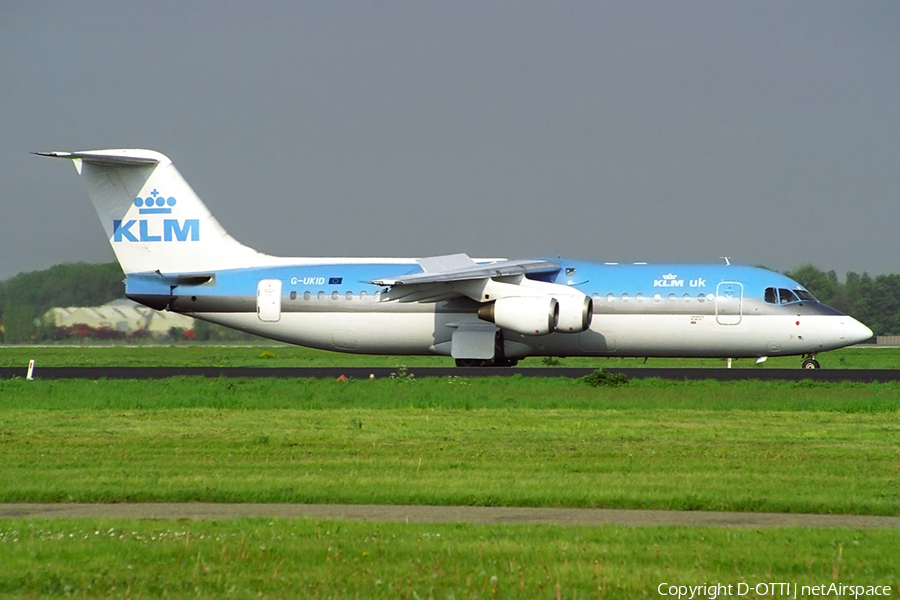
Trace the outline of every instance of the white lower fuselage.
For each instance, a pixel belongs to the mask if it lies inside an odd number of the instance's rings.
[[[848,319],[833,315],[782,315],[744,316],[737,325],[718,324],[715,315],[649,315],[643,314],[595,315],[590,330],[578,333],[556,333],[535,337],[505,333],[508,358],[522,358],[526,356],[563,356],[746,357],[811,354],[845,346],[858,340],[849,338],[857,332]],[[417,355],[451,355],[450,341],[453,330],[461,323],[481,324],[473,313],[395,312],[331,312],[283,313],[278,322],[261,322],[255,313],[208,313],[191,315],[211,322],[288,343],[326,350],[367,354]]]

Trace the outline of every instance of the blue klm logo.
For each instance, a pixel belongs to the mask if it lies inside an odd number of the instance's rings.
[[[164,219],[162,223],[162,234],[158,233],[158,227],[154,228],[157,233],[152,233],[149,219],[131,219],[124,222],[118,219],[113,219],[113,242],[144,242],[199,241],[199,219],[186,219],[180,222],[176,219]],[[177,199],[173,197],[164,198],[155,188],[147,198],[136,197],[133,204],[139,208],[139,215],[171,214],[174,207],[177,203]],[[134,232],[131,228],[137,223],[138,231]]]

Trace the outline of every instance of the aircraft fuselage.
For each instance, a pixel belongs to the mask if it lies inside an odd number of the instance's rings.
[[[593,299],[593,318],[587,331],[530,336],[504,331],[505,357],[546,356],[758,357],[766,356],[812,354],[841,347],[870,338],[871,332],[857,321],[813,299],[778,302],[777,290],[806,291],[794,281],[768,270],[731,265],[601,264],[554,259],[561,267],[556,274],[539,280],[575,288]],[[476,315],[480,304],[466,297],[431,303],[384,301],[385,288],[369,283],[376,277],[408,275],[422,271],[414,261],[353,263],[306,264],[219,271],[202,283],[173,285],[155,274],[128,275],[127,295],[136,301],[284,342],[328,350],[370,354],[451,355],[452,333],[462,325],[489,326]],[[278,296],[270,301],[270,315],[261,307],[260,282],[281,282]],[[765,299],[775,289],[775,301]]]

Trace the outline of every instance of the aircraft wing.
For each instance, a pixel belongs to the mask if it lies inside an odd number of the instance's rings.
[[[488,263],[477,263],[465,254],[453,255],[416,259],[425,272],[405,276],[372,280],[373,284],[391,288],[386,295],[381,296],[384,301],[395,300],[406,302],[435,302],[465,296],[479,300],[482,293],[473,291],[479,289],[478,282],[498,278],[523,278],[526,274],[551,273],[559,272],[560,266],[554,262],[539,260],[500,260]]]

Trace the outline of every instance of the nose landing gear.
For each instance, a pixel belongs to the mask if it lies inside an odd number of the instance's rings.
[[[808,354],[810,355],[805,355],[806,357],[802,364],[802,368],[807,369],[817,369],[821,368],[819,363],[816,359],[814,354]]]

